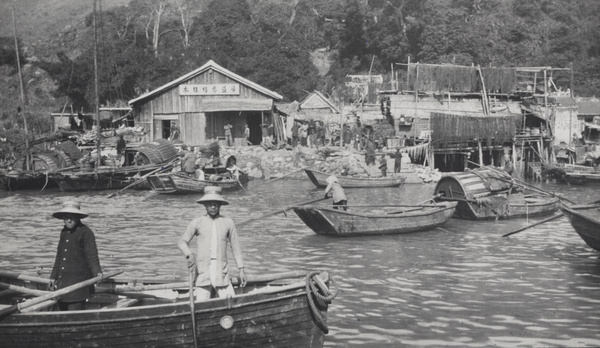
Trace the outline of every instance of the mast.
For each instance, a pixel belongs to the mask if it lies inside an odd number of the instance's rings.
[[[97,129],[96,142],[97,158],[95,164],[96,168],[100,165],[101,161],[101,146],[100,142],[101,136],[100,124],[99,111],[99,105],[98,82],[98,73],[97,50],[97,43],[96,10],[96,0],[93,0],[93,18],[94,40],[94,68],[95,104],[94,108],[95,110],[95,116]]]
[[[26,99],[21,68],[19,50],[17,36],[15,16],[14,5],[13,5],[12,9],[13,27],[17,65],[18,69],[19,81],[21,101],[21,109],[23,114],[24,130],[25,134],[26,154],[26,170],[30,170],[30,160],[28,134],[28,129],[26,117],[26,108],[25,110]]]

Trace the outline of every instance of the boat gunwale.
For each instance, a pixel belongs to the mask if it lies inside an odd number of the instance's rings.
[[[158,317],[162,319],[167,318],[171,318],[190,315],[189,306],[189,302],[185,301],[178,302],[140,306],[117,308],[103,308],[91,310],[66,312],[62,311],[40,312],[15,313],[11,315],[20,319],[15,323],[4,323],[0,319],[0,328],[21,327],[44,327],[50,324],[53,326],[80,326],[102,324],[108,321],[112,322],[128,322],[140,320],[152,320]],[[286,294],[282,294],[274,298],[267,298],[260,300],[251,300],[246,302],[231,304],[227,298],[216,298],[203,301],[195,301],[196,306],[205,303],[213,304],[214,305],[204,309],[196,308],[194,313],[207,313],[246,307],[276,301],[288,299],[300,296],[306,296],[305,283],[299,282],[290,284],[274,288],[264,288],[259,291],[237,295],[232,298],[246,298],[268,294],[274,294],[295,291],[292,293]],[[47,321],[35,323],[25,323],[21,320],[29,317],[48,317],[48,318],[73,315],[74,316],[97,315],[101,313],[110,314],[108,313],[131,312],[137,311],[144,312],[150,310],[168,307],[181,307],[186,310],[177,313],[165,314],[154,316],[149,316],[142,313],[127,317],[119,318],[112,318],[77,321]],[[219,302],[224,302],[224,305],[215,307],[214,304]]]
[[[405,212],[394,214],[389,213],[380,215],[378,214],[368,214],[354,213],[338,209],[326,207],[312,206],[310,205],[294,207],[291,209],[301,209],[306,210],[310,209],[318,211],[322,210],[336,214],[369,218],[385,218],[398,219],[409,216],[409,217],[424,216],[435,214],[449,209],[455,209],[458,203],[456,202],[449,202],[449,205],[440,205],[436,207],[431,205],[425,206],[423,210]],[[417,207],[420,205],[415,205],[413,206],[407,206],[410,207]]]

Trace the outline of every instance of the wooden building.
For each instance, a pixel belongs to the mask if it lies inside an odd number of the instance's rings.
[[[553,83],[553,77],[565,84],[568,79],[562,76],[570,73],[571,69],[544,67],[486,67],[407,63],[406,68],[406,81],[396,79],[391,82],[395,89],[381,96],[381,111],[389,118],[393,119],[397,137],[413,138],[415,142],[429,142],[428,163],[443,171],[457,171],[473,165],[498,165],[503,153],[510,153],[520,175],[539,172],[540,162],[552,161],[551,143],[555,136],[568,134],[563,131],[569,128],[569,107],[559,110],[551,97],[552,87],[557,91],[561,90]],[[557,130],[557,119],[566,121],[564,126]],[[571,94],[569,87],[564,93]]]
[[[240,76],[220,66],[211,60],[199,68],[154,90],[129,101],[129,105],[132,107],[136,126],[142,125],[150,130],[145,140],[168,139],[172,137],[173,125],[179,129],[180,134],[177,140],[189,145],[195,146],[217,141],[222,145],[226,145],[224,126],[229,123],[233,126],[232,130],[233,145],[242,145],[245,124],[249,125],[251,143],[258,145],[261,140],[261,125],[268,125],[276,123],[278,118],[274,116],[274,101],[282,100],[282,96]]]

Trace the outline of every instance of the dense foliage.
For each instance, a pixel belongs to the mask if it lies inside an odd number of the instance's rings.
[[[404,63],[408,60],[429,63],[479,64],[483,66],[539,66],[568,67],[573,63],[575,92],[579,96],[599,95],[600,86],[600,0],[541,0],[533,1],[511,0],[188,0],[132,0],[129,6],[104,9],[96,15],[100,104],[112,103],[116,100],[128,100],[197,68],[210,59],[233,71],[285,96],[288,101],[303,99],[307,92],[317,89],[330,93],[349,74],[377,73],[389,76],[392,63]],[[68,96],[75,108],[90,108],[94,102],[94,44],[93,17],[90,10],[84,31],[78,33],[76,45],[81,52],[76,58],[69,58],[69,52],[59,52],[57,56],[32,62],[48,72],[58,84],[57,96]],[[9,64],[14,58],[8,40],[0,41],[0,64]],[[324,59],[316,61],[313,56],[316,51],[324,53]],[[394,69],[402,71],[402,66],[396,65]]]

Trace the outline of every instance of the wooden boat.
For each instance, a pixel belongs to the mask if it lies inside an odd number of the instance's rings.
[[[147,181],[150,185],[151,189],[160,194],[184,194],[203,193],[206,186],[216,186],[220,187],[224,190],[232,190],[239,189],[241,184],[242,176],[245,176],[245,181],[248,181],[247,175],[243,174],[240,177],[240,181],[229,178],[224,178],[221,176],[217,176],[220,180],[214,180],[216,177],[212,174],[213,180],[202,180],[187,176],[186,173],[178,172],[176,173],[160,174],[148,176]]]
[[[327,207],[307,206],[293,207],[294,211],[306,225],[318,234],[332,235],[345,237],[349,236],[362,235],[397,234],[429,230],[446,223],[453,216],[457,202],[446,202],[448,203],[433,204],[393,206],[380,207],[350,207],[348,211]]]
[[[97,295],[91,301],[88,310],[66,312],[54,311],[20,312],[0,318],[0,341],[4,347],[194,347],[194,340],[188,288],[186,282],[167,284],[142,283],[138,280],[126,284],[112,283],[102,283],[97,286]],[[235,287],[236,297],[194,302],[194,311],[197,346],[205,347],[322,347],[327,329],[326,318],[328,305],[335,296],[333,281],[326,272],[312,272],[299,279],[282,279],[271,277],[252,282],[250,274],[247,287]],[[164,298],[156,295],[167,290],[173,294],[173,298]],[[119,289],[128,291],[126,296]]]
[[[559,199],[548,195],[531,194],[526,196],[520,187],[515,187],[509,174],[499,172],[497,169],[485,168],[475,169],[467,172],[449,175],[441,178],[437,183],[434,194],[438,202],[454,201],[458,202],[454,217],[473,220],[502,219],[538,216],[551,214],[559,209]]]
[[[56,171],[73,165],[72,159],[59,149],[52,149],[39,152],[33,153],[29,160],[30,170],[27,169],[27,162],[25,156],[16,159],[7,170],[0,170],[0,187],[9,191],[29,189],[39,189],[57,187],[56,183],[52,178],[52,174]]]
[[[152,142],[140,144],[132,144],[127,147],[125,151],[125,162],[122,167],[102,166],[87,169],[83,168],[78,168],[73,170],[56,172],[53,177],[62,191],[86,191],[95,190],[118,189],[124,188],[130,184],[135,180],[134,176],[140,177],[162,169],[167,170],[171,170],[166,164],[172,164],[173,160],[177,159],[177,151],[173,144],[163,139],[159,139]],[[141,164],[134,164],[134,156],[136,152],[141,152]]]
[[[361,188],[384,187],[396,187],[400,186],[404,183],[405,179],[400,177],[386,177],[370,178],[358,177],[336,176],[340,185],[344,188]],[[327,184],[326,180],[331,174],[309,169],[303,169],[316,187],[321,188],[326,188]]]
[[[573,205],[569,206],[563,204],[560,209],[564,213],[579,236],[584,240],[587,245],[600,252],[600,201],[591,204],[583,205]]]

